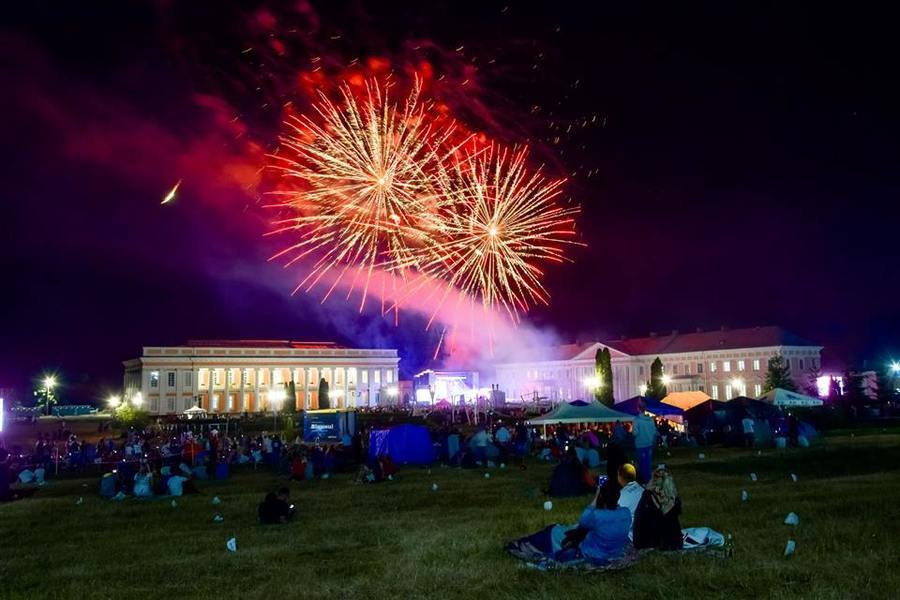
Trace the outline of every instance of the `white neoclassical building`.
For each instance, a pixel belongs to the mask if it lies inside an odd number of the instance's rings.
[[[663,335],[566,345],[549,348],[534,349],[534,360],[496,365],[496,380],[509,401],[529,401],[536,396],[555,402],[582,399],[591,396],[597,350],[606,347],[610,350],[615,401],[619,402],[643,393],[643,387],[650,377],[650,367],[655,358],[660,357],[668,392],[703,391],[718,400],[728,400],[738,396],[759,397],[762,393],[769,358],[779,353],[785,357],[792,377],[799,390],[807,388],[821,367],[820,353],[823,347],[779,327],[769,326]]]
[[[330,408],[344,408],[392,403],[396,400],[399,358],[395,349],[364,349],[344,348],[330,342],[300,342],[281,340],[198,340],[179,346],[144,347],[141,357],[124,361],[124,393],[127,400],[137,399],[151,414],[179,414],[193,406],[200,406],[211,413],[250,413],[280,410],[291,389],[295,391],[297,410],[319,408],[318,390],[321,378],[329,383]]]

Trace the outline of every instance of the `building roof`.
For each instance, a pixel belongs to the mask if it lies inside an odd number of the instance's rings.
[[[604,342],[605,345],[632,356],[669,354],[730,349],[781,346],[799,346],[820,347],[819,345],[777,326],[764,326],[760,327],[737,329],[728,329],[682,334],[675,332],[669,335],[626,339]]]
[[[217,339],[213,340],[187,340],[186,347],[207,347],[230,348],[283,348],[306,349],[341,349],[342,347],[333,342],[303,342],[288,340],[226,340]]]

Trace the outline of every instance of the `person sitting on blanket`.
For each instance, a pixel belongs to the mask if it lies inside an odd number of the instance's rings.
[[[550,559],[562,563],[571,563],[585,560],[595,565],[602,565],[623,557],[628,540],[628,532],[631,518],[628,509],[618,506],[619,494],[618,486],[610,482],[597,489],[594,499],[583,512],[577,525],[571,526],[553,525],[525,538],[507,544],[507,551],[526,560],[537,561]]]
[[[683,540],[679,517],[681,510],[681,502],[672,476],[665,468],[661,467],[655,470],[638,504],[634,514],[633,541],[635,549],[653,548],[664,550],[682,550]]]
[[[617,473],[616,482],[620,488],[619,506],[627,508],[631,515],[631,523],[628,536],[631,541],[633,538],[633,531],[634,517],[639,503],[645,490],[636,480],[636,470],[634,466],[628,462],[619,466]]]

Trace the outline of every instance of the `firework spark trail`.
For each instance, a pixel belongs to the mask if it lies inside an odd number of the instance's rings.
[[[567,260],[564,253],[566,246],[579,244],[574,238],[574,216],[580,209],[560,205],[557,200],[564,180],[549,181],[539,172],[530,172],[524,167],[528,149],[513,151],[497,151],[492,147],[481,153],[472,153],[441,171],[439,182],[447,201],[436,212],[432,222],[438,233],[435,237],[436,243],[423,249],[428,255],[417,260],[422,272],[443,280],[480,301],[486,310],[502,307],[514,321],[534,303],[548,303],[547,293],[540,280],[543,271],[534,263],[544,260],[562,262]]]
[[[360,311],[365,303],[372,271],[378,268],[403,272],[418,265],[413,247],[431,245],[428,229],[421,226],[421,215],[437,210],[443,198],[435,187],[433,173],[446,158],[443,154],[455,152],[459,146],[448,148],[447,141],[454,132],[454,124],[438,128],[431,125],[419,96],[418,83],[400,109],[389,100],[387,87],[383,90],[377,83],[369,82],[363,99],[356,99],[347,85],[341,87],[342,103],[336,104],[323,94],[314,112],[322,122],[309,116],[291,117],[286,124],[290,132],[281,139],[285,152],[272,157],[285,178],[298,180],[305,189],[272,192],[288,196],[279,206],[293,208],[301,215],[277,222],[274,232],[301,231],[302,239],[271,258],[292,255],[286,266],[312,254],[320,255],[294,292],[306,286],[308,292],[333,268],[346,265],[328,293],[339,283],[349,264],[366,273]]]

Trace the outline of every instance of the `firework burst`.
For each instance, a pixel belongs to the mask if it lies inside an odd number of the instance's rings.
[[[574,217],[579,208],[560,205],[559,198],[564,180],[548,180],[539,172],[526,169],[527,149],[499,151],[492,146],[479,152],[471,152],[452,166],[441,170],[439,182],[445,200],[428,223],[434,231],[435,243],[425,248],[428,257],[418,259],[422,272],[447,282],[450,286],[479,301],[487,309],[502,307],[514,321],[534,303],[547,303],[548,295],[541,281],[543,273],[539,265],[542,261],[562,262],[567,260],[564,251],[567,246],[580,244],[574,238]]]
[[[297,215],[278,222],[273,233],[289,231],[298,233],[300,240],[271,258],[290,256],[289,264],[312,255],[315,263],[294,291],[305,287],[309,290],[332,270],[338,270],[324,301],[350,269],[355,271],[348,296],[362,276],[362,311],[373,269],[397,272],[403,277],[408,269],[418,267],[416,248],[430,245],[429,227],[422,227],[421,217],[439,209],[443,199],[436,185],[434,174],[447,155],[457,149],[447,142],[455,130],[453,124],[435,128],[428,118],[416,84],[401,106],[391,102],[388,88],[369,81],[358,99],[347,85],[342,86],[340,102],[335,103],[322,93],[312,116],[291,117],[285,122],[289,132],[282,137],[282,149],[273,159],[287,181],[297,182],[296,189],[277,191],[285,200],[276,206],[291,208]]]

